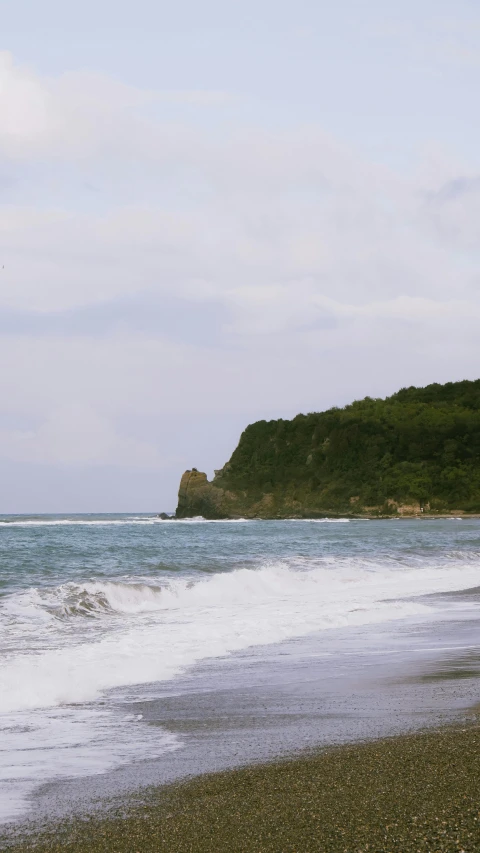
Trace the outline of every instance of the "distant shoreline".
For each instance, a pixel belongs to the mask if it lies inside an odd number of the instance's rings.
[[[238,520],[259,521],[318,521],[332,519],[365,520],[391,520],[395,521],[416,520],[443,520],[480,519],[480,513],[468,513],[460,511],[449,513],[427,513],[392,515],[333,513],[335,512],[311,515],[271,516],[256,516],[240,515],[220,517],[188,516],[183,516],[178,518],[173,515],[162,520],[169,521],[186,521],[198,518],[203,518],[207,521],[234,521]],[[157,518],[161,518],[164,514],[158,514]]]
[[[328,517],[355,519],[382,520],[435,520],[450,519],[454,520],[469,519],[480,519],[480,513],[451,512],[453,513],[425,513],[397,515],[377,515],[363,514],[351,515],[345,514],[341,515],[329,516]]]

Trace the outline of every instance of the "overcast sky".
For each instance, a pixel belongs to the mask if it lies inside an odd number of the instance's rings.
[[[377,0],[325,2],[310,0],[175,0],[84,0],[76,5],[61,0],[0,0],[0,512],[85,511],[157,511],[175,509],[179,477],[187,466],[211,472],[226,462],[248,422],[316,411],[368,395],[383,396],[403,386],[480,377],[480,143],[478,97],[480,89],[480,8],[477,0],[405,0],[400,4]]]

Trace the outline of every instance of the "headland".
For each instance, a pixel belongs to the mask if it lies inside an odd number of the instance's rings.
[[[230,459],[210,482],[206,474],[193,467],[181,477],[176,518],[200,516],[210,519],[246,517],[267,519],[340,517],[362,518],[479,516],[480,510],[480,380],[406,388],[383,400],[368,397],[343,408],[297,416],[291,420],[259,421],[247,427]]]

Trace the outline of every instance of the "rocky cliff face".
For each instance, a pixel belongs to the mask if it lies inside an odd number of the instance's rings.
[[[207,518],[220,518],[229,516],[223,507],[224,497],[223,490],[216,487],[208,481],[206,474],[194,468],[185,472],[181,479],[178,496],[178,504],[176,512],[176,517],[180,518],[200,516]]]
[[[337,511],[319,508],[311,499],[303,503],[294,497],[289,491],[281,494],[269,492],[261,494],[253,494],[247,490],[234,491],[221,486],[221,477],[216,476],[213,481],[209,481],[205,473],[192,469],[183,474],[179,488],[176,518],[192,518],[200,515],[207,519],[238,518],[253,518],[272,519],[312,517],[323,517],[327,515],[335,515]]]
[[[222,486],[225,469],[216,472],[216,476],[212,482],[207,479],[207,475],[195,469],[185,471],[181,479],[178,496],[178,504],[176,512],[176,518],[190,518],[198,516],[202,516],[207,519],[238,518],[282,518],[294,515],[301,515],[302,508],[300,503],[285,501],[280,507],[272,494],[265,494],[254,497],[246,490],[234,491]]]

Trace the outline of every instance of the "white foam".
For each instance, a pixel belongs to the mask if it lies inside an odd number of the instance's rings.
[[[23,712],[0,718],[0,821],[12,820],[23,813],[36,786],[47,781],[96,775],[145,757],[155,758],[180,746],[181,742],[176,735],[157,726],[151,727],[140,723],[141,715],[118,715],[108,709],[88,708],[58,708],[36,712],[35,716]]]
[[[293,522],[314,523],[350,523],[353,519],[345,518],[294,518],[285,520]]]
[[[5,528],[54,527],[76,526],[85,527],[97,527],[143,525],[160,525],[165,524],[169,525],[188,524],[229,524],[248,523],[256,520],[243,518],[229,519],[206,519],[201,516],[182,519],[162,519],[156,516],[139,517],[133,516],[124,518],[88,519],[90,518],[26,519],[22,518],[18,519],[0,520],[0,529]]]
[[[22,812],[37,782],[100,772],[147,755],[153,757],[180,744],[169,732],[147,726],[136,713],[121,718],[112,710],[91,704],[114,688],[128,689],[128,700],[139,701],[143,685],[170,680],[198,661],[339,627],[374,625],[408,617],[437,618],[470,606],[459,597],[444,602],[419,596],[479,586],[479,554],[459,551],[444,555],[440,564],[415,554],[407,559],[314,558],[302,556],[222,573],[171,577],[163,580],[138,577],[114,581],[94,580],[84,583],[69,582],[54,588],[30,589],[0,598],[0,648],[4,657],[0,658],[0,819],[11,819]]]
[[[133,518],[111,519],[64,518],[54,519],[34,519],[2,520],[0,523],[0,529],[12,527],[16,528],[43,527],[53,527],[76,526],[87,527],[91,526],[98,527],[112,526],[133,525],[150,525],[164,521],[155,517],[131,517]]]
[[[174,521],[175,526],[179,524],[227,524],[250,523],[257,521],[259,519],[236,518],[212,519],[207,519],[202,516],[195,516],[190,518],[168,519],[155,519],[161,522],[169,524]]]
[[[171,679],[196,661],[225,655],[255,645],[268,644],[340,626],[373,624],[433,611],[434,604],[408,597],[477,586],[479,573],[478,562],[455,565],[407,567],[395,563],[384,565],[355,560],[331,561],[298,560],[295,568],[285,563],[268,564],[257,570],[243,569],[204,577],[196,582],[178,577],[161,586],[142,581],[119,583],[96,581],[83,585],[67,584],[51,593],[52,600],[36,591],[24,594],[23,625],[29,614],[36,621],[35,632],[43,625],[42,648],[32,651],[28,642],[22,650],[22,633],[18,633],[11,652],[0,665],[0,713],[59,706],[66,703],[91,701],[110,688]],[[88,601],[88,615],[95,614],[97,619],[82,619],[79,608],[72,605],[74,599]],[[6,610],[15,603],[13,595],[3,600]]]

